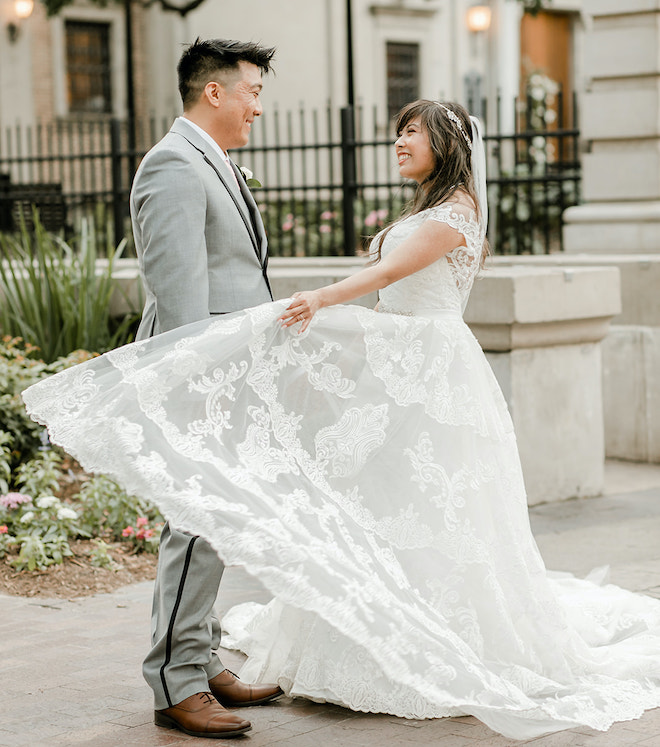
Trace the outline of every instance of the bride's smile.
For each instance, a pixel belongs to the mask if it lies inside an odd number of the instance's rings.
[[[435,168],[435,157],[426,132],[418,116],[406,124],[395,142],[395,146],[400,175],[404,178],[421,183],[430,175]]]

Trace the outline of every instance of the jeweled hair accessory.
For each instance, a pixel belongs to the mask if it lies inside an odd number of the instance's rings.
[[[450,119],[457,127],[461,133],[465,140],[470,150],[472,151],[472,142],[470,138],[464,129],[459,117],[456,114],[456,113],[443,104],[439,102],[435,101],[435,103],[446,111],[448,119]]]

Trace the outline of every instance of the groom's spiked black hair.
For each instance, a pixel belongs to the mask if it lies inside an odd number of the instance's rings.
[[[202,40],[198,38],[185,49],[177,66],[179,89],[184,108],[198,100],[204,87],[220,72],[236,70],[242,61],[256,65],[264,75],[272,69],[271,62],[275,52],[275,47],[264,47],[255,43],[221,39]]]

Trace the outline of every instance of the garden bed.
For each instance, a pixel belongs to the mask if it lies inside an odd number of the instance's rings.
[[[25,570],[17,571],[8,564],[13,556],[7,556],[0,561],[0,593],[13,596],[52,598],[74,598],[109,592],[126,585],[156,578],[157,555],[150,553],[134,553],[126,543],[110,543],[108,553],[116,564],[114,568],[96,567],[91,563],[94,542],[89,540],[75,540],[70,543],[74,557],[66,558],[62,564],[52,565],[42,570],[29,571]]]

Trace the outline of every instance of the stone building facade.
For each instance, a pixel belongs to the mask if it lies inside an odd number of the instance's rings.
[[[402,102],[417,97],[456,99],[464,103],[488,97],[492,113],[498,92],[507,102],[516,96],[531,62],[552,77],[559,41],[555,27],[563,26],[561,45],[570,52],[564,77],[572,89],[580,90],[579,50],[582,31],[580,11],[583,0],[553,0],[545,17],[523,20],[522,5],[516,0],[482,0],[492,13],[488,31],[470,31],[466,21],[474,0],[352,0],[353,76],[356,103],[391,114]],[[249,39],[277,47],[276,70],[264,90],[264,105],[285,111],[298,109],[302,103],[310,109],[347,104],[347,45],[346,0],[245,0],[229,3],[207,0],[183,19],[153,3],[147,8],[135,0],[131,4],[133,20],[133,89],[137,116],[171,117],[179,111],[175,66],[183,45],[198,36]],[[85,116],[126,116],[128,90],[125,3],[111,0],[103,7],[88,0],[75,0],[54,17],[47,19],[43,4],[35,0],[33,15],[18,24],[19,32],[14,42],[5,37],[0,45],[0,129],[15,124]],[[71,100],[72,48],[79,49],[78,63],[104,70],[107,100],[76,109]],[[0,21],[10,23],[14,0],[0,0]],[[513,126],[511,119],[512,106],[506,106],[504,126]]]

